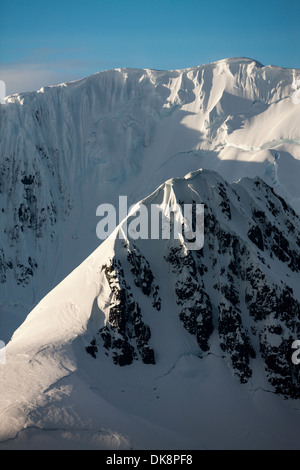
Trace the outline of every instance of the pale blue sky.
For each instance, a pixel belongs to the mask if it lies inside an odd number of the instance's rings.
[[[82,0],[54,0],[46,2],[35,0],[0,0],[0,79],[5,80],[8,92],[24,91],[83,77],[101,70],[119,67],[174,69],[190,67],[229,57],[251,57],[267,65],[271,64],[300,69],[300,0],[256,0],[249,2],[236,1],[168,0]]]

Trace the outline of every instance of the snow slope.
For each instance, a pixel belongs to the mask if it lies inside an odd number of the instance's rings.
[[[300,218],[288,204],[260,179],[246,178],[230,185],[216,172],[201,170],[165,182],[142,202],[149,210],[150,204],[205,203],[205,238],[203,250],[187,251],[184,239],[121,239],[116,236],[120,227],[36,306],[13,336],[6,349],[7,364],[1,366],[0,387],[1,398],[0,449],[44,448],[127,449],[299,449],[299,371],[291,360],[291,342],[299,337],[300,294],[299,289],[300,257]]]
[[[90,254],[100,244],[95,232],[97,206],[103,202],[117,204],[119,195],[127,195],[129,204],[144,198],[168,178],[184,176],[187,172],[201,168],[213,169],[221,174],[231,183],[245,176],[260,176],[289,201],[296,211],[300,211],[299,166],[299,105],[293,103],[294,86],[300,74],[297,70],[262,65],[254,60],[245,58],[235,58],[184,70],[171,71],[120,69],[101,72],[81,80],[8,97],[5,104],[0,104],[0,208],[1,214],[0,255],[0,336],[6,342],[34,305]]]

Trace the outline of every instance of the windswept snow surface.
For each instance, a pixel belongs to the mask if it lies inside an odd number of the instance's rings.
[[[296,210],[300,211],[300,196],[299,107],[292,99],[300,71],[270,66],[263,66],[255,60],[244,58],[234,58],[183,70],[172,71],[121,69],[104,71],[81,80],[10,96],[0,107],[0,204],[1,218],[0,249],[0,318],[1,338],[6,341],[36,303],[87,257],[100,244],[95,232],[97,206],[102,203],[118,204],[118,195],[127,195],[129,205],[145,197],[166,180],[173,177],[183,177],[187,172],[203,168],[216,170],[230,183],[244,176],[260,176],[286,198]]]
[[[207,219],[204,248],[199,251],[186,251],[184,240],[122,240],[116,236],[120,227],[78,267],[40,302],[14,334],[6,349],[7,363],[1,366],[0,391],[0,449],[61,449],[299,449],[299,372],[291,362],[288,339],[299,332],[300,297],[298,288],[300,267],[300,217],[260,179],[244,179],[230,186],[217,173],[204,170],[188,174],[184,179],[170,179],[142,202],[148,207],[152,204],[196,201],[205,203]],[[283,235],[282,252],[273,251],[273,233]]]

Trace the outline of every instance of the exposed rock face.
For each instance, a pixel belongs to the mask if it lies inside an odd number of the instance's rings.
[[[149,296],[152,300],[152,304],[155,309],[159,311],[161,308],[161,300],[159,296],[159,289],[158,285],[154,281],[154,277],[150,267],[149,263],[146,259],[139,251],[137,247],[132,244],[131,252],[128,246],[128,253],[127,258],[131,266],[130,269],[132,274],[134,278],[135,285],[141,289],[144,295]]]
[[[172,272],[178,276],[175,286],[176,303],[180,308],[179,316],[186,330],[190,333],[195,335],[200,348],[204,351],[209,350],[209,339],[213,331],[213,324],[212,305],[209,297],[205,291],[204,283],[199,274],[199,269],[190,251],[185,257],[180,247],[176,248],[171,247],[168,255],[165,260],[172,265]]]
[[[32,281],[32,277],[39,266],[37,258],[47,244],[53,246],[53,242],[57,228],[58,218],[61,222],[69,213],[71,208],[71,201],[69,192],[62,182],[59,168],[43,166],[45,155],[41,155],[41,160],[37,157],[30,161],[31,171],[25,171],[23,166],[24,162],[19,162],[15,154],[7,158],[0,159],[0,197],[2,209],[1,217],[3,221],[2,244],[6,249],[1,248],[0,260],[1,284],[7,283],[8,277],[18,285],[25,287]]]
[[[151,335],[149,326],[144,323],[142,318],[140,306],[133,298],[130,286],[126,283],[120,261],[114,259],[110,265],[103,265],[103,269],[112,294],[107,324],[97,332],[97,338],[93,338],[90,345],[86,349],[95,359],[98,351],[98,343],[101,342],[104,348],[111,353],[114,363],[123,366],[131,364],[134,360],[139,358],[146,364],[155,364],[154,350],[148,345]]]

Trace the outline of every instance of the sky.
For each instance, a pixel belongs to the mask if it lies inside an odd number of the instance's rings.
[[[0,80],[5,81],[7,94],[31,90],[85,77],[102,70],[127,67],[171,70],[191,67],[230,57],[250,57],[264,64],[300,69],[300,0],[256,0],[252,1],[216,0],[71,0],[0,0]]]

